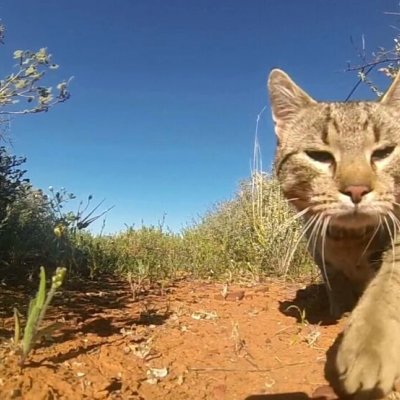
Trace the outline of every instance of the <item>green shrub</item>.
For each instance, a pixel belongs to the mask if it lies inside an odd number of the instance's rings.
[[[95,242],[97,246],[97,250],[100,250],[102,261],[107,260],[108,268],[112,265],[112,269],[118,273],[125,275],[129,273],[135,276],[144,276],[150,281],[175,277],[178,270],[184,269],[182,253],[182,239],[179,235],[169,231],[165,231],[162,226],[157,227],[153,226],[143,226],[137,229],[130,227],[125,231],[108,238],[98,239]],[[95,260],[99,262],[99,257]]]
[[[189,264],[192,272],[204,276],[220,276],[227,273],[238,276],[248,276],[256,280],[262,275],[296,275],[309,272],[313,265],[301,237],[301,227],[299,221],[294,218],[294,212],[288,205],[282,194],[278,184],[274,177],[259,173],[254,173],[251,180],[242,182],[236,195],[231,201],[224,202],[216,206],[210,211],[198,222],[184,231],[183,238],[189,251]]]
[[[8,208],[17,198],[25,188],[28,180],[23,178],[26,171],[19,168],[25,163],[26,159],[17,157],[8,153],[3,145],[0,149],[0,222],[6,218]]]
[[[45,195],[39,190],[35,190],[26,184],[20,191],[17,198],[7,208],[6,215],[2,222],[0,230],[0,238],[1,258],[2,262],[15,268],[24,268],[30,265],[38,265],[45,261],[50,265],[55,265],[57,261],[56,246],[54,241],[55,237],[53,232],[54,226],[54,217],[49,209]]]
[[[105,273],[116,273],[134,280],[149,281],[172,279],[181,273],[188,273],[196,277],[220,279],[248,279],[255,282],[265,276],[295,276],[310,272],[313,265],[301,239],[301,226],[282,194],[276,179],[272,176],[257,172],[248,180],[241,183],[234,199],[217,204],[199,220],[179,233],[174,233],[160,225],[152,226],[130,227],[115,235],[94,235],[85,229],[99,216],[92,216],[101,203],[87,212],[92,196],[88,198],[86,204],[80,203],[77,212],[65,211],[71,207],[64,206],[75,197],[63,189],[59,191],[50,188],[50,196],[43,195],[42,191],[33,189],[28,183],[21,181],[22,175],[18,171],[18,163],[5,174],[14,185],[9,185],[11,193],[0,226],[1,264],[7,265],[22,273],[27,273],[43,264],[50,266],[63,265],[73,275],[85,274],[95,277]],[[9,173],[14,169],[15,175]]]
[[[265,276],[296,276],[311,272],[313,266],[301,236],[301,227],[292,210],[284,199],[275,177],[255,173],[250,180],[242,182],[237,193],[232,200],[224,202],[216,206],[197,222],[188,227],[178,234],[166,230],[161,226],[143,226],[139,228],[131,227],[113,236],[93,236],[85,231],[75,235],[72,244],[74,251],[79,253],[89,269],[92,277],[105,272],[113,272],[134,279],[152,281],[174,278],[181,272],[188,273],[196,277],[220,279],[242,279],[258,280]]]

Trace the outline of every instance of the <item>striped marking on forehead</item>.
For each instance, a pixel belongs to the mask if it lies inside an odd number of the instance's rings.
[[[374,142],[377,143],[380,141],[381,135],[381,131],[379,127],[375,122],[374,120],[366,120],[363,127],[363,132],[373,131],[372,132],[374,138]]]
[[[379,126],[377,123],[374,113],[374,109],[371,103],[363,102],[358,104],[360,108],[360,125],[362,125],[362,132],[367,133],[368,131],[372,132],[374,139],[375,143],[379,142],[381,137],[381,131]]]
[[[337,133],[339,133],[339,125],[333,113],[332,112],[332,104],[328,102],[325,106],[324,111],[324,117],[323,128],[321,131],[321,138],[323,143],[327,145],[330,145],[329,137],[329,133],[332,129]]]
[[[353,134],[357,132],[363,134],[372,133],[375,143],[379,142],[381,138],[381,133],[380,124],[376,121],[375,109],[371,103],[361,102],[356,102],[352,103],[326,103],[323,113],[324,126],[321,132],[321,139],[326,145],[330,145],[330,132],[339,136]]]
[[[328,104],[325,110],[324,117],[324,123],[323,128],[321,132],[321,138],[324,144],[329,145],[329,140],[328,136],[329,132],[329,126],[331,119],[331,109],[330,104]]]

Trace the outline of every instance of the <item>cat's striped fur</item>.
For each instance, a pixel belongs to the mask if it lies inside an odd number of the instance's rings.
[[[400,374],[400,242],[397,238],[400,224],[400,76],[397,77],[387,92],[379,102],[317,102],[296,85],[282,70],[272,70],[268,83],[272,111],[278,143],[276,154],[275,169],[285,195],[302,216],[310,250],[322,272],[327,286],[332,312],[337,315],[354,307],[333,362],[333,383],[340,394],[356,394],[361,398],[378,398],[389,393]]]

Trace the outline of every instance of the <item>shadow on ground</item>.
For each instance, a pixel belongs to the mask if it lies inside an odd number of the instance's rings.
[[[336,324],[338,320],[330,315],[328,298],[326,292],[326,290],[323,284],[309,284],[306,288],[297,290],[295,299],[280,301],[279,304],[279,309],[282,314],[295,318],[299,322],[305,322],[301,320],[304,318],[311,324],[319,324],[323,326]]]
[[[60,334],[54,336],[53,341],[59,343],[74,339],[78,333],[91,333],[103,338],[120,333],[122,328],[129,329],[135,325],[162,325],[170,317],[171,313],[159,304],[153,309],[144,309],[140,311],[132,307],[134,302],[127,282],[112,276],[104,276],[101,281],[87,279],[68,281],[59,291],[54,298],[46,315],[46,321],[50,323],[56,321],[61,323]],[[13,329],[13,310],[15,306],[25,316],[30,299],[34,297],[37,289],[33,292],[31,284],[9,287],[4,284],[0,286],[0,317],[6,321],[6,325],[0,327],[0,337],[11,338]],[[153,298],[154,290],[150,289],[138,296],[138,300]],[[154,297],[160,299],[160,295]]]

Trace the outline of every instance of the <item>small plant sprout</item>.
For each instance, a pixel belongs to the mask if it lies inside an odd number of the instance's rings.
[[[309,324],[306,317],[306,311],[305,309],[301,310],[298,306],[294,305],[291,305],[285,309],[286,312],[292,309],[296,310],[298,312],[299,316],[299,321],[302,326],[306,326]]]
[[[239,330],[239,326],[237,322],[233,322],[232,325],[232,330],[231,337],[234,343],[234,349],[236,354],[239,355],[245,347],[245,340],[241,338]]]
[[[57,268],[52,278],[52,281],[50,289],[46,295],[46,276],[44,267],[40,267],[40,279],[39,288],[35,298],[31,300],[28,311],[26,324],[24,329],[21,344],[21,324],[20,315],[16,307],[14,311],[15,331],[14,342],[21,356],[20,364],[22,367],[28,355],[37,341],[44,336],[48,335],[53,331],[60,327],[60,323],[55,323],[41,329],[40,326],[45,316],[48,307],[57,290],[59,289],[63,282],[66,272],[66,268]]]
[[[146,268],[141,260],[137,260],[137,272],[135,277],[135,275],[132,271],[128,271],[126,275],[132,294],[132,297],[133,301],[137,301],[137,296],[139,295],[143,288],[144,283],[148,276],[147,268]]]
[[[313,347],[314,346],[321,335],[321,333],[319,329],[320,325],[319,324],[315,326],[310,326],[310,329],[307,335],[305,335],[304,340],[308,345],[309,347]]]
[[[222,288],[221,291],[221,296],[224,298],[222,299],[226,299],[229,293],[229,284],[227,283],[225,283]]]

